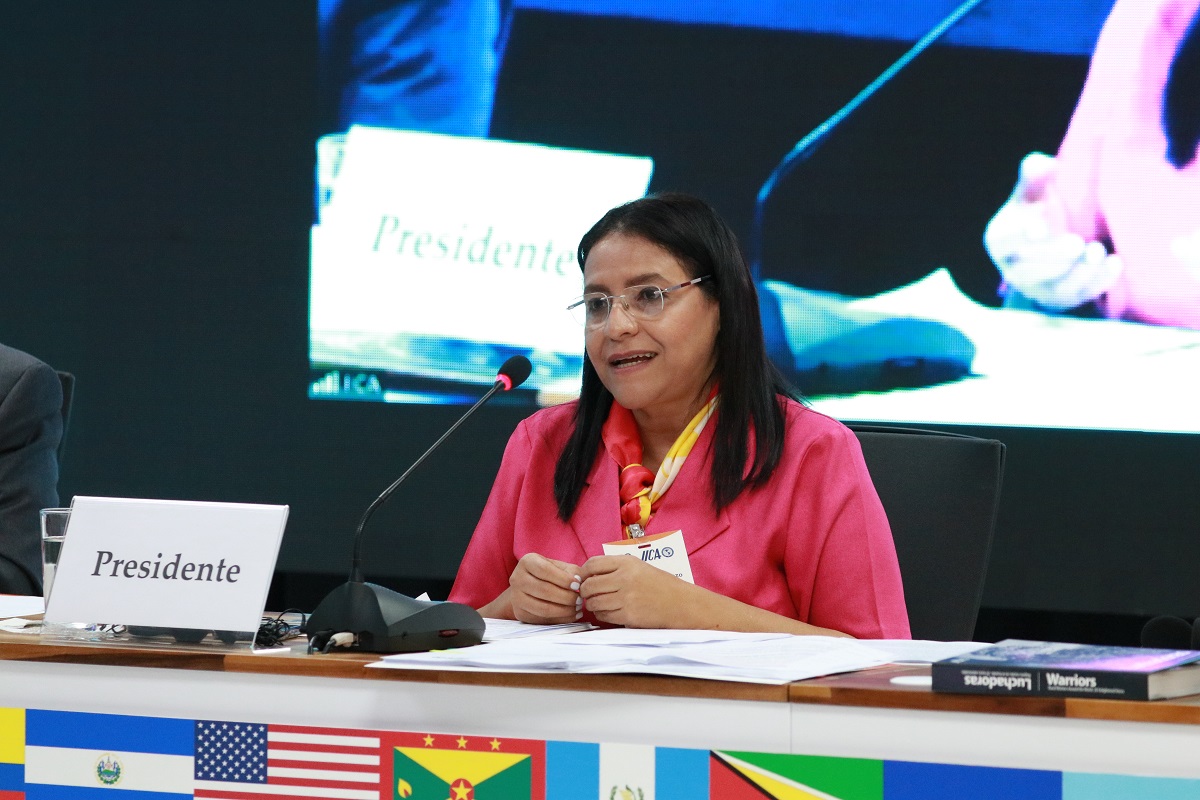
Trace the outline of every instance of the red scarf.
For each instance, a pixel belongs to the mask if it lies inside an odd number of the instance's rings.
[[[654,474],[642,464],[643,446],[632,412],[614,401],[602,430],[602,439],[608,453],[621,467],[619,479],[620,516],[623,527],[633,524],[646,525],[653,511],[648,495],[654,483]]]
[[[642,464],[643,444],[632,412],[613,401],[602,431],[602,440],[608,453],[621,467],[619,478],[620,517],[625,538],[642,536],[662,497],[666,493],[703,428],[715,410],[718,389],[714,386],[705,405],[685,427],[668,453],[657,476]]]

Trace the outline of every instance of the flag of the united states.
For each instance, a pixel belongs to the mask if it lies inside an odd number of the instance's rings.
[[[378,800],[380,793],[380,737],[368,731],[197,720],[195,732],[195,797],[219,800],[259,800],[269,795],[337,800]]]

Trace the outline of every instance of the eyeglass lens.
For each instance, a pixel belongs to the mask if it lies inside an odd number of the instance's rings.
[[[599,293],[585,297],[580,309],[584,312],[584,323],[590,327],[596,327],[603,324],[608,319],[614,301],[620,301],[625,309],[637,317],[651,317],[660,313],[664,308],[663,291],[655,286],[635,286],[618,295],[610,296]]]

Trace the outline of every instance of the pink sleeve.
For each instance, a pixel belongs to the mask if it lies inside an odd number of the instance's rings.
[[[808,623],[865,638],[908,639],[910,632],[900,573],[888,520],[869,476],[856,436],[841,425],[810,443],[804,456],[795,505],[797,515],[805,515],[793,523],[817,531],[817,537],[792,537],[787,550],[788,573],[794,575],[813,574],[812,587],[790,587],[797,608],[804,608],[804,594],[809,593]],[[818,552],[806,552],[816,545]]]
[[[1096,44],[1083,90],[1057,155],[1059,176],[1048,192],[1052,217],[1051,222],[1090,241],[1106,240],[1109,236],[1099,195],[1102,151],[1109,136],[1126,136],[1143,119],[1157,125],[1163,83],[1173,49],[1173,42],[1161,35],[1164,26],[1182,5],[1177,0],[1118,0],[1107,18]]]
[[[518,500],[524,488],[526,469],[532,450],[526,422],[522,422],[510,437],[496,478],[486,504],[458,571],[448,599],[478,608],[492,601],[508,587],[509,578],[517,563],[514,553],[515,522]]]

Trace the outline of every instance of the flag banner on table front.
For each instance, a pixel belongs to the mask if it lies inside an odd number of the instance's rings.
[[[710,800],[709,774],[709,751],[704,750],[657,747],[655,754],[656,773],[655,778],[656,800]]]
[[[387,800],[545,800],[546,746],[545,741],[478,736],[424,733],[384,734],[391,749],[392,784],[390,793],[382,797]]]
[[[196,721],[194,727],[196,757],[194,797],[224,800],[250,800],[272,796],[316,798],[336,798],[340,800],[378,800],[386,783],[381,775],[381,734],[375,731],[215,721]]]
[[[656,774],[655,747],[651,745],[601,743],[599,747],[599,800],[655,800],[655,780]]]
[[[547,741],[545,745],[546,751],[546,795],[554,800],[595,800],[599,795],[599,745],[594,743]]]
[[[24,800],[24,791],[25,710],[21,709],[0,708],[0,800]]]
[[[883,761],[863,759],[721,751],[713,751],[710,763],[710,797],[725,800],[762,800],[767,797],[776,800],[883,800]]]
[[[1062,773],[1062,800],[1142,800],[1147,797],[1156,800],[1194,800],[1200,796],[1200,779],[1164,778],[1078,773]]]
[[[884,784],[886,800],[956,800],[967,797],[977,800],[1009,800],[1016,797],[1022,800],[1063,800],[1063,773],[1054,771],[889,761],[884,764]]]
[[[91,797],[91,792],[111,790],[136,791],[140,799],[192,797],[193,750],[192,721],[172,719],[29,709],[25,716],[24,778],[26,800]]]
[[[709,751],[651,746],[647,745],[605,744],[547,741],[546,746],[546,794],[552,800],[709,800]]]

